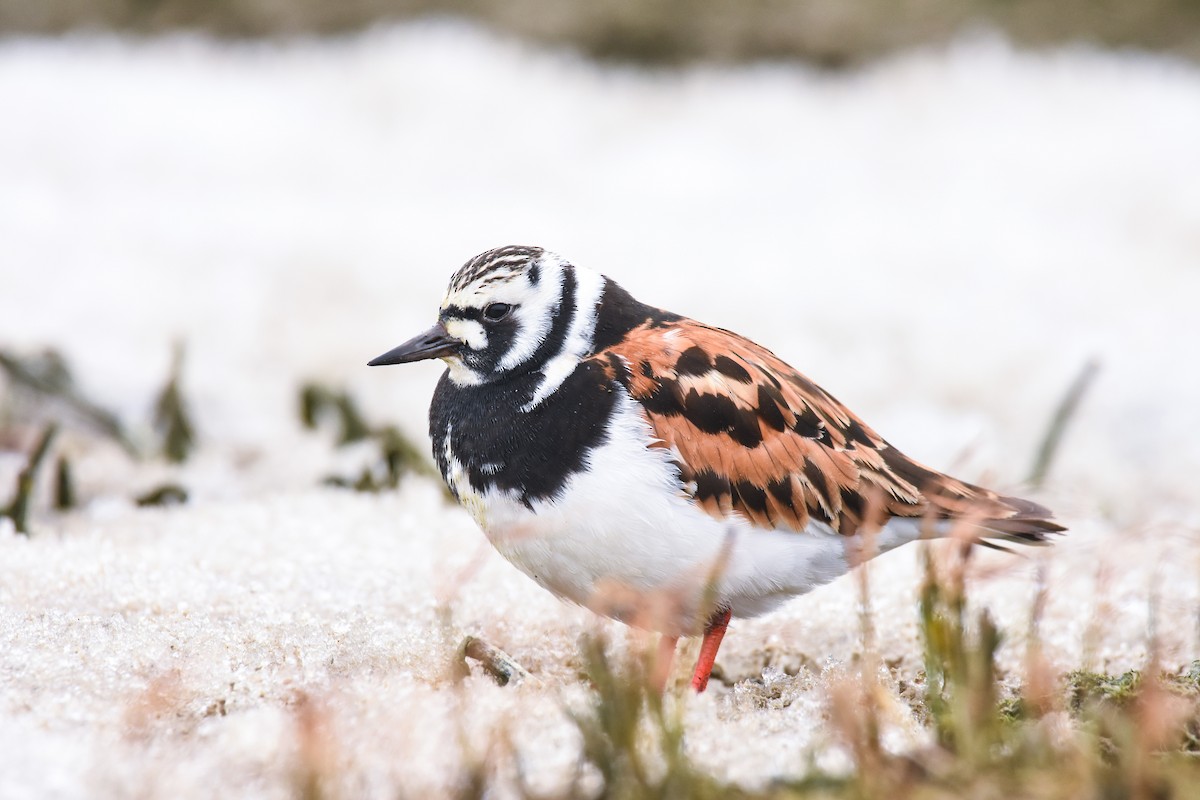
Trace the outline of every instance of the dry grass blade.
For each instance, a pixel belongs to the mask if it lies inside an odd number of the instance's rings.
[[[170,377],[157,399],[155,406],[154,424],[163,437],[163,453],[170,460],[177,463],[185,461],[195,447],[195,431],[181,388],[181,376],[184,354],[182,345],[177,345],[174,351]]]
[[[668,704],[654,683],[652,656],[633,647],[624,665],[617,665],[610,656],[603,635],[591,634],[583,637],[581,647],[585,670],[594,692],[586,709],[569,713],[581,736],[583,765],[599,774],[604,785],[600,796],[614,798],[672,798],[700,800],[768,796],[749,793],[732,784],[723,784],[700,769],[688,756],[685,746],[685,733],[680,706]],[[569,796],[595,796],[575,789]]]
[[[50,446],[58,431],[57,424],[50,424],[45,429],[26,465],[21,471],[17,478],[15,495],[8,509],[2,512],[0,516],[8,516],[13,522],[17,533],[29,536],[28,515],[38,471],[49,450]]]
[[[76,507],[76,497],[73,473],[70,461],[64,456],[60,456],[57,460],[55,470],[55,484],[54,505],[56,510],[66,511]]]
[[[1083,398],[1099,370],[1099,362],[1093,359],[1085,364],[1064,395],[1053,415],[1039,447],[1027,481],[1031,486],[1038,488],[1043,485],[1069,423],[1077,411]]]
[[[332,723],[325,708],[307,694],[302,693],[296,698],[294,717],[294,733],[296,745],[296,754],[292,777],[293,796],[299,800],[326,800],[338,796],[333,787],[338,776],[336,740],[333,735]]]

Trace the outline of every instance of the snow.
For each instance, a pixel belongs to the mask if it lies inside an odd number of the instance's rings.
[[[1005,489],[1018,486],[1053,407],[1084,360],[1096,356],[1103,370],[1071,428],[1042,499],[1073,529],[1057,547],[1028,558],[981,558],[972,589],[1009,632],[1001,665],[1017,678],[1039,563],[1050,593],[1041,629],[1054,666],[1129,669],[1146,660],[1152,626],[1168,666],[1200,657],[1196,620],[1200,578],[1200,372],[1189,366],[1200,331],[1200,69],[1168,58],[1067,49],[1030,55],[988,38],[905,54],[847,74],[780,65],[660,72],[596,66],[566,54],[532,50],[466,27],[443,23],[387,28],[344,39],[232,45],[192,38],[3,40],[0,50],[0,345],[27,353],[50,344],[64,351],[86,392],[131,420],[145,420],[177,339],[187,344],[185,383],[205,445],[189,465],[132,464],[117,448],[68,434],[85,507],[67,516],[38,511],[32,540],[0,522],[0,797],[289,797],[306,764],[323,764],[343,793],[370,798],[442,792],[507,729],[535,785],[549,788],[570,776],[577,742],[561,708],[583,697],[576,638],[597,622],[548,595],[493,553],[469,519],[424,478],[377,497],[318,487],[321,476],[353,470],[367,455],[298,428],[297,387],[311,377],[349,388],[373,420],[395,422],[421,441],[436,365],[368,370],[364,362],[428,326],[450,274],[472,254],[505,243],[540,244],[615,277],[641,299],[750,335],[805,371],[917,459]],[[845,763],[824,720],[829,690],[860,654],[857,581],[846,577],[764,618],[731,627],[718,663],[738,684],[685,700],[690,752],[721,776],[755,783],[803,769],[810,750],[825,764]],[[916,548],[903,548],[870,565],[879,653],[901,678],[919,669],[915,598],[920,572]],[[502,646],[534,674],[525,686],[500,688],[478,673],[459,684],[448,678],[453,649],[467,632]],[[192,503],[169,511],[136,509],[129,498],[168,477],[191,489]],[[888,745],[899,749],[924,739],[918,724],[899,713]],[[753,678],[773,685],[787,702],[760,702]],[[0,460],[0,486],[10,486],[21,460]]]

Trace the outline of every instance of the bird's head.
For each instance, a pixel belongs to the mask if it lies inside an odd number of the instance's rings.
[[[437,323],[430,329],[369,362],[371,366],[397,364],[440,357],[448,365],[450,379],[461,386],[489,383],[542,368],[555,358],[590,346],[596,307],[603,289],[603,276],[576,268],[555,254],[536,247],[510,246],[484,252],[469,261],[453,275],[440,309]]]

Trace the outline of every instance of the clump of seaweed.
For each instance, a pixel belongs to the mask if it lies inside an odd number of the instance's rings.
[[[317,382],[311,382],[302,386],[300,393],[300,404],[299,411],[302,423],[307,429],[314,430],[319,427],[323,418],[333,418],[339,426],[337,444],[346,445],[368,438],[371,430],[358,407],[357,401],[345,391],[337,390]]]
[[[64,357],[57,350],[49,349],[25,358],[0,349],[0,371],[6,378],[5,387],[9,401],[3,421],[11,441],[15,432],[45,420],[42,434],[32,449],[26,465],[18,475],[10,503],[0,507],[0,517],[9,517],[20,534],[30,535],[29,517],[40,467],[50,456],[58,433],[62,427],[79,428],[115,442],[132,458],[141,459],[142,451],[118,416],[86,397],[79,388]],[[177,464],[187,459],[196,446],[195,430],[181,386],[183,348],[177,345],[169,379],[156,398],[152,423],[162,438],[162,455]],[[71,459],[63,452],[54,457],[52,508],[63,513],[77,507],[79,497]],[[187,490],[176,483],[166,483],[135,497],[138,506],[163,505],[186,502]]]
[[[136,504],[140,507],[147,507],[180,505],[186,503],[189,497],[187,490],[178,484],[174,483],[166,483],[151,489],[135,498]]]
[[[366,492],[376,492],[396,488],[404,476],[410,473],[434,477],[437,473],[423,452],[395,425],[374,426],[369,423],[360,410],[358,402],[347,391],[333,388],[316,382],[309,382],[301,387],[299,399],[299,416],[304,427],[313,431],[330,422],[337,428],[337,445],[344,446],[365,441],[373,443],[377,449],[377,456],[375,460],[363,466],[356,476],[330,475],[323,480],[324,484]]]
[[[65,359],[57,350],[49,349],[30,356],[22,357],[0,349],[0,368],[6,375],[13,389],[31,395],[38,405],[50,404],[55,417],[66,417],[80,421],[118,443],[132,456],[138,456],[138,448],[117,416],[85,396],[80,390]]]

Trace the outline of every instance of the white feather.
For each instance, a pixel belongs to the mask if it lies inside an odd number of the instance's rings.
[[[542,371],[544,378],[537,388],[532,399],[523,407],[522,411],[530,411],[556,390],[576,368],[580,360],[591,353],[598,306],[604,289],[604,276],[591,270],[575,267],[573,271],[576,279],[575,302],[575,312],[562,350],[548,362]]]
[[[483,350],[487,348],[488,337],[483,325],[477,321],[455,318],[450,318],[445,323],[445,329],[449,335],[468,344],[472,349]]]
[[[450,379],[458,386],[472,386],[482,384],[484,379],[482,375],[468,367],[458,355],[452,355],[441,358],[447,366]]]
[[[803,532],[762,530],[739,518],[723,521],[708,516],[680,491],[670,450],[650,446],[654,437],[637,404],[618,387],[617,407],[605,443],[591,452],[587,468],[570,478],[558,498],[525,506],[514,492],[462,493],[466,482],[454,482],[460,496],[500,553],[537,582],[565,599],[607,612],[598,594],[615,585],[641,592],[671,592],[684,600],[683,614],[693,614],[710,574],[719,573],[717,599],[740,617],[758,615],[845,573],[857,560],[857,551],[866,544],[860,537],[843,537],[818,522]],[[918,537],[918,527],[889,526],[876,537],[875,548],[881,553]],[[662,627],[694,632],[695,619],[664,621]],[[722,555],[727,539],[731,548]],[[458,463],[450,453],[452,467]]]
[[[518,321],[520,327],[512,345],[499,362],[501,369],[509,369],[522,363],[530,357],[549,333],[552,320],[552,308],[561,302],[564,262],[557,256],[551,253],[543,253],[536,262],[540,272],[540,281],[535,285],[530,283],[527,274],[523,274],[520,281],[515,282],[522,291],[509,300],[509,295],[499,292],[489,295],[488,301],[508,302],[520,306]]]

